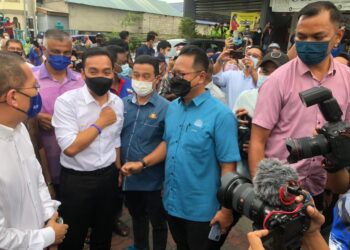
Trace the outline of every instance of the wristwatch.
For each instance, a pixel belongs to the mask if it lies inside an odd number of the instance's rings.
[[[142,167],[145,168],[147,167],[147,165],[145,161],[144,162],[144,158],[143,158],[139,161],[142,163]]]

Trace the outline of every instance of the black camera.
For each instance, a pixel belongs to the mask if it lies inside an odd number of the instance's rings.
[[[240,155],[242,159],[248,159],[248,155],[247,152],[244,151],[244,144],[249,144],[251,133],[252,118],[248,115],[244,115],[239,118],[242,120],[247,121],[247,124],[242,124],[238,126],[238,144],[240,152]]]
[[[311,137],[307,137],[296,139],[288,138],[286,141],[287,148],[290,154],[287,159],[289,163],[295,163],[303,159],[321,155],[325,156],[332,164],[334,170],[342,168],[350,164],[350,125],[347,123],[341,120],[342,114],[341,108],[336,100],[333,96],[331,90],[324,87],[315,87],[308,90],[298,93],[304,105],[307,107],[317,104],[322,114],[327,122],[322,128],[318,130],[318,135]]]
[[[294,203],[287,206],[279,207],[272,207],[257,197],[252,184],[249,180],[235,173],[229,173],[221,178],[222,185],[217,194],[218,199],[222,206],[234,210],[239,213],[244,215],[253,221],[253,230],[268,228],[270,232],[268,236],[263,238],[263,244],[265,249],[278,250],[289,250],[300,249],[302,236],[305,231],[309,228],[310,223],[310,219],[306,214],[306,208],[310,203],[311,197],[302,192],[302,190],[298,187],[288,186],[286,192],[295,196],[300,195],[304,195],[304,202],[299,204]]]

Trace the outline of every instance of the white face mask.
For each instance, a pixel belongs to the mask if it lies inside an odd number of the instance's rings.
[[[132,79],[132,87],[137,95],[143,97],[149,95],[153,90],[153,84],[152,82],[148,82],[140,81]]]
[[[264,75],[260,73],[258,75],[257,87],[260,88],[266,80],[268,77],[267,75]]]

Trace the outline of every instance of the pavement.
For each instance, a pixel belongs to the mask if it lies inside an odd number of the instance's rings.
[[[227,238],[225,243],[221,249],[222,250],[247,250],[249,245],[246,236],[247,232],[251,231],[251,221],[245,217],[242,217],[235,227],[231,230]],[[129,237],[122,237],[118,235],[113,235],[112,242],[112,250],[125,250],[129,246],[133,244],[132,234],[132,230],[131,230]],[[123,212],[122,221],[124,222],[132,229],[132,228],[131,218],[126,208]],[[176,246],[171,236],[170,231],[168,234],[168,239],[167,250],[176,250]],[[151,250],[152,248],[152,240],[151,229],[150,231],[150,237]]]

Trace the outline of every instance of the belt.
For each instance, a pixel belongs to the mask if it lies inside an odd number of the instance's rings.
[[[68,173],[73,175],[84,176],[97,176],[102,175],[107,172],[113,169],[113,168],[117,169],[116,168],[113,162],[110,166],[95,170],[91,171],[78,171],[73,169],[67,168],[61,165],[62,167],[62,172]]]

